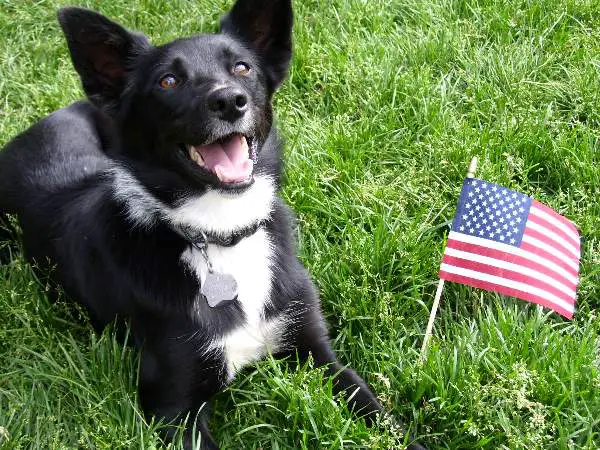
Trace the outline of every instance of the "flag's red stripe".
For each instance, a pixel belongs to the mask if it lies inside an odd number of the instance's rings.
[[[536,255],[538,255],[542,258],[546,259],[554,263],[570,273],[574,276],[578,276],[578,272],[570,265],[569,265],[563,260],[533,244],[527,242],[521,241],[520,248]]]
[[[551,215],[563,223],[576,233],[579,235],[579,231],[575,225],[568,219],[558,213],[551,208],[541,203],[536,200],[532,200],[532,207],[536,207]]]
[[[549,261],[552,262],[562,268],[575,277],[579,276],[578,275],[578,271],[568,264],[563,260],[548,252],[535,245],[522,241],[518,248],[520,248],[531,253]],[[578,268],[578,262],[577,265]]]
[[[439,277],[445,280],[463,284],[471,286],[493,292],[497,292],[501,294],[510,296],[538,304],[542,305],[555,311],[569,319],[573,318],[573,313],[545,299],[529,293],[514,289],[479,280],[472,279],[472,278],[451,273],[441,270],[439,274]]]
[[[450,265],[504,278],[504,279],[517,281],[537,288],[542,289],[571,304],[575,304],[575,297],[567,294],[551,285],[536,278],[517,272],[492,266],[477,262],[447,255],[444,255],[442,262]]]
[[[580,251],[580,241],[575,242],[570,235],[567,235],[562,229],[557,227],[552,223],[544,219],[533,214],[529,214],[528,220],[546,228],[547,229],[555,233],[576,249]]]
[[[563,284],[572,289],[575,290],[578,284],[567,279],[559,273],[550,268],[526,258],[506,252],[474,244],[466,243],[450,239],[447,242],[447,247],[468,252],[482,255],[488,257],[506,261],[512,263],[521,265],[543,273],[555,278]],[[574,277],[579,276],[573,269],[567,266],[566,271]]]
[[[557,244],[556,241],[540,232],[529,227],[525,227],[525,231],[524,235],[526,235],[536,239],[554,248],[568,258],[578,265],[579,265],[579,259],[571,252],[566,249],[561,245]],[[544,250],[543,250],[538,247],[534,247],[540,251],[542,251],[546,254],[550,254]],[[522,242],[521,247],[524,248],[523,245],[526,242]]]

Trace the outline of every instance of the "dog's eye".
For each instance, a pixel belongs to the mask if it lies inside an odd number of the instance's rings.
[[[159,83],[162,89],[171,89],[175,88],[178,84],[178,81],[176,77],[172,74],[167,74],[161,78]]]
[[[246,76],[250,71],[250,67],[247,63],[243,62],[238,62],[234,65],[233,70],[233,74],[237,75],[238,76]]]

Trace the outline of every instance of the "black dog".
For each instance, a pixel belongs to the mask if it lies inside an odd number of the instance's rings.
[[[79,102],[52,114],[16,138],[0,154],[0,213],[17,214],[22,228],[25,251],[30,260],[52,271],[52,277],[70,296],[88,309],[92,322],[99,331],[118,317],[129,321],[135,345],[141,350],[140,399],[144,412],[173,424],[187,416],[186,448],[191,448],[194,428],[200,431],[203,448],[217,448],[207,428],[206,402],[233,379],[237,371],[267,354],[312,356],[317,365],[326,365],[337,391],[346,393],[353,410],[371,421],[382,408],[361,377],[338,362],[331,347],[313,283],[295,255],[291,212],[278,197],[281,170],[281,144],[272,123],[271,96],[285,77],[291,57],[292,8],[290,0],[239,0],[221,22],[220,33],[177,40],[164,46],[153,47],[143,35],[131,33],[97,13],[77,8],[64,8],[57,14],[89,102]]]

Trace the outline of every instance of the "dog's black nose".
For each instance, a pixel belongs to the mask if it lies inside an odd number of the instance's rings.
[[[209,110],[220,118],[229,121],[234,121],[244,115],[248,108],[248,99],[245,93],[239,89],[231,87],[226,87],[213,91],[207,98]]]

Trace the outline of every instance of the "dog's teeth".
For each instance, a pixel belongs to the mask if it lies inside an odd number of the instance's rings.
[[[203,159],[199,152],[192,146],[190,146],[189,149],[189,154],[190,158],[199,166],[202,167],[206,166]]]
[[[241,135],[240,138],[241,146],[243,150],[243,151],[248,152],[248,144],[247,140],[245,136]]]

